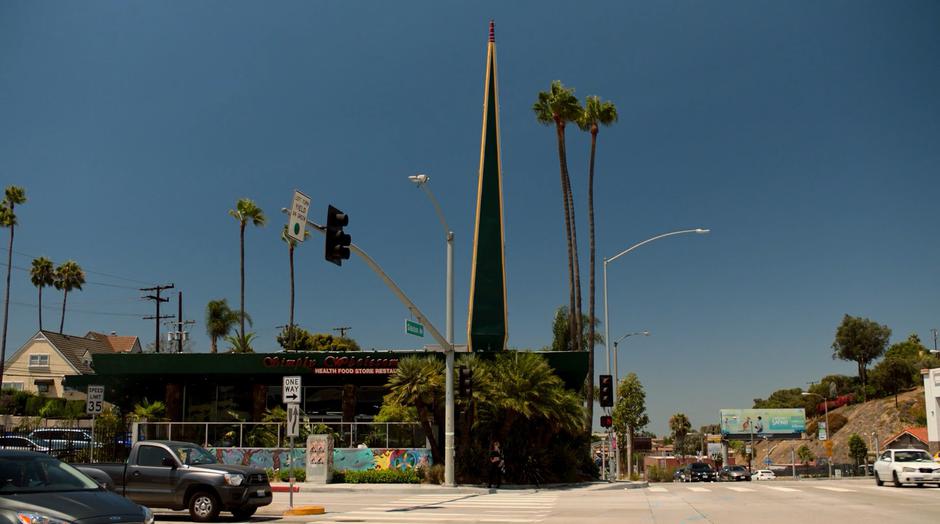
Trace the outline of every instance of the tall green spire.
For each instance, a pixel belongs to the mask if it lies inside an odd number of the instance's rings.
[[[471,351],[499,351],[505,348],[507,333],[506,298],[501,170],[499,136],[499,110],[497,88],[494,22],[490,21],[486,74],[476,219],[474,237],[468,325],[468,341]]]

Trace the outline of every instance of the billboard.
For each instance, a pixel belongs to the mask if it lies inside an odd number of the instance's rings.
[[[743,438],[752,436],[763,438],[799,437],[805,430],[805,410],[801,408],[794,408],[790,409],[720,409],[721,432],[724,437]]]

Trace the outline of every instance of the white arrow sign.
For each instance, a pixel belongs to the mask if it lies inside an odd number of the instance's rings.
[[[299,437],[299,423],[300,413],[299,404],[287,404],[287,437]]]
[[[282,402],[286,404],[299,404],[301,401],[301,376],[283,376],[282,393]]]

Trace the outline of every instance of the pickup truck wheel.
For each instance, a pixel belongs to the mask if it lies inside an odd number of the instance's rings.
[[[205,491],[198,491],[190,498],[189,507],[190,516],[194,522],[209,522],[215,520],[220,511],[219,502],[215,494]]]
[[[257,507],[253,507],[251,508],[245,508],[233,511],[232,512],[235,519],[247,519],[254,515],[257,510]]]

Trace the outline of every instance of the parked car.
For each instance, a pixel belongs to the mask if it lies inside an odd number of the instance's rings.
[[[906,483],[911,483],[922,485],[929,483],[940,485],[940,467],[927,452],[919,449],[894,449],[884,451],[879,457],[874,466],[876,484],[881,487],[889,478],[897,488]]]
[[[221,511],[229,511],[238,519],[247,519],[260,507],[272,503],[272,491],[266,472],[262,469],[245,466],[219,464],[213,455],[198,445],[185,442],[151,440],[134,443],[126,463],[101,463],[78,465],[79,470],[99,470],[111,477],[110,489],[138,503],[153,507],[181,510],[188,509],[192,519],[197,522],[213,521]]]
[[[719,473],[719,480],[732,481],[751,481],[751,476],[746,467],[739,465],[735,465],[731,466],[726,466],[722,467]]]
[[[2,450],[0,454],[0,524],[90,522],[153,524],[154,516],[150,510],[104,489],[96,482],[75,468],[47,454],[27,451]]]
[[[680,482],[684,481],[682,479],[684,474],[685,466],[681,466],[674,471],[673,480],[675,482]]]
[[[57,428],[39,428],[29,433],[28,437],[34,441],[50,448],[53,452],[86,449],[90,448],[92,439],[90,432],[83,429]],[[95,447],[101,447],[100,442]]]
[[[714,482],[718,481],[718,477],[717,472],[713,470],[709,464],[701,462],[697,462],[689,464],[682,468],[682,473],[680,477],[680,481],[685,482]]]
[[[754,480],[760,481],[765,480],[773,480],[777,477],[774,472],[768,469],[762,469],[754,472],[751,477],[753,481]]]
[[[0,436],[0,449],[30,451],[34,451],[42,453],[49,453],[49,447],[38,443],[26,437],[11,435],[7,435],[5,436]]]

